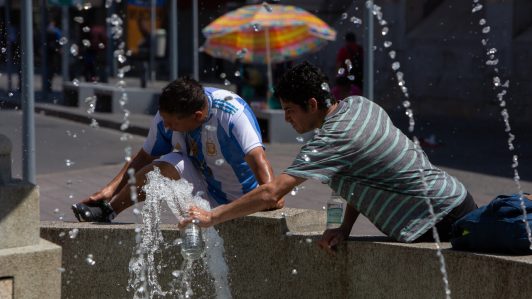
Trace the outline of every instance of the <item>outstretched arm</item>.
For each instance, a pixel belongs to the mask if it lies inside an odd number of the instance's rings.
[[[189,210],[189,217],[180,221],[180,227],[183,227],[192,221],[192,219],[196,219],[200,221],[200,226],[207,227],[221,223],[230,220],[268,209],[275,208],[283,197],[285,195],[296,186],[305,181],[305,179],[296,177],[286,174],[281,174],[268,183],[260,186],[254,190],[246,194],[240,198],[228,204],[219,206],[211,211],[206,211],[197,207],[191,207]]]

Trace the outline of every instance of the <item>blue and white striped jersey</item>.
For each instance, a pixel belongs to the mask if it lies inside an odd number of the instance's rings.
[[[147,153],[153,156],[160,156],[175,151],[186,152],[194,164],[200,171],[204,177],[207,184],[210,197],[220,204],[224,204],[236,199],[257,187],[258,183],[251,169],[244,159],[245,155],[255,148],[263,145],[258,123],[251,109],[241,97],[227,90],[205,87],[204,91],[208,99],[209,110],[207,120],[199,127],[193,131],[185,133],[181,133],[165,129],[159,113],[155,116],[143,148]]]

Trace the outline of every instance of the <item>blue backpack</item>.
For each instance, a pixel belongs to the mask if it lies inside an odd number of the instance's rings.
[[[457,221],[452,226],[452,236],[451,243],[454,249],[472,251],[524,255],[532,254],[525,225],[527,225],[532,228],[532,201],[523,196],[523,199],[527,213],[526,222],[523,222],[523,211],[520,205],[520,201],[518,193],[511,195],[500,195],[493,200],[487,205],[479,208],[469,213]]]

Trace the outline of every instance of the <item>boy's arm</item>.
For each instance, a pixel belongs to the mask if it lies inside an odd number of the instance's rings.
[[[306,180],[303,178],[296,177],[286,174],[281,174],[268,183],[260,186],[252,191],[244,195],[240,198],[228,204],[219,206],[211,211],[206,211],[197,207],[191,207],[189,210],[189,217],[180,221],[180,227],[183,227],[195,219],[199,220],[200,226],[207,227],[267,209],[274,208],[278,205],[278,201],[295,187]]]

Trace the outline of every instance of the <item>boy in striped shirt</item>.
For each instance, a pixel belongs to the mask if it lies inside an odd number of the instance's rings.
[[[349,97],[341,101],[335,101],[326,85],[327,79],[318,68],[306,62],[289,70],[282,78],[276,87],[276,95],[280,98],[285,114],[285,120],[291,124],[299,134],[315,130],[315,136],[304,145],[290,167],[269,183],[260,187],[228,205],[207,212],[194,206],[190,211],[205,227],[270,207],[296,186],[308,179],[314,179],[326,184],[348,202],[343,222],[340,228],[325,231],[319,244],[326,251],[332,253],[334,246],[347,238],[360,212],[388,236],[400,242],[431,241],[431,228],[436,226],[442,240],[448,240],[452,223],[477,206],[461,182],[430,163],[422,149],[416,145],[393,124],[384,110],[376,104],[362,97]],[[434,218],[428,211],[427,199],[434,209]],[[192,217],[182,222],[191,221]]]

